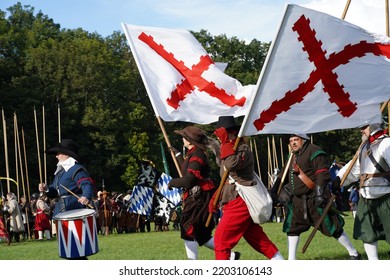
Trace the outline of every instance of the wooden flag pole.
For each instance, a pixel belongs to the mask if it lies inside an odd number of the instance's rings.
[[[163,123],[161,118],[158,116],[157,115],[157,119],[160,126],[161,130],[163,133],[164,138],[168,147],[172,147],[168,137]],[[171,149],[170,153],[175,164],[177,170],[180,177],[182,177],[182,174],[181,169],[179,165],[175,155],[173,151]]]
[[[346,16],[349,6],[351,2],[351,0],[348,0],[345,7],[341,18],[344,20]]]

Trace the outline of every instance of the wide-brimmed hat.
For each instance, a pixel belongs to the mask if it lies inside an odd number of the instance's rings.
[[[80,162],[80,159],[78,155],[78,149],[79,145],[74,141],[70,139],[62,139],[62,140],[57,146],[50,148],[45,151],[48,154],[54,154],[61,153],[69,156],[73,158],[77,161]]]
[[[208,140],[207,136],[203,130],[198,127],[194,126],[188,126],[181,130],[175,130],[174,132],[180,135],[186,139],[187,141],[203,150],[207,150],[207,146],[206,145]]]
[[[233,129],[237,130],[241,127],[240,126],[236,124],[235,118],[232,116],[220,116],[217,123],[216,122],[215,129],[222,127],[223,127],[227,129]]]

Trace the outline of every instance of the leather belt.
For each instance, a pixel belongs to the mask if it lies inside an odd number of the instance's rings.
[[[299,173],[298,176],[301,181],[310,189],[313,190],[315,187],[315,183],[302,171],[298,165],[299,164],[295,164],[293,167],[295,172]]]

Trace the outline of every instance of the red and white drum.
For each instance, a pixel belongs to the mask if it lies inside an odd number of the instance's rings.
[[[99,251],[97,235],[96,217],[95,219],[96,211],[93,209],[76,209],[59,213],[52,218],[58,221],[57,226],[57,230],[59,246],[59,256],[62,258],[76,258],[88,256],[96,253]]]

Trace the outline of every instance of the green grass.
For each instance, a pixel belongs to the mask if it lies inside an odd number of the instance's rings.
[[[148,233],[140,233],[100,235],[98,237],[100,251],[96,254],[88,257],[91,260],[185,260],[186,258],[183,242],[180,238],[180,233],[176,231],[160,232],[154,232],[152,224],[152,231]],[[4,243],[0,243],[0,260],[62,260],[58,255],[58,241],[55,239],[50,241],[41,241],[33,240],[23,241],[19,243],[12,243],[8,246]],[[305,253],[301,253],[302,248],[312,230],[301,235],[297,258],[303,260],[348,260],[348,252],[333,238],[325,237],[318,231]],[[278,247],[282,255],[287,259],[287,237],[282,231],[282,223],[268,223],[263,225],[264,230],[270,238]],[[266,258],[252,249],[243,238],[233,250],[241,252],[241,260],[266,260]],[[367,259],[364,251],[362,242],[357,240],[352,240],[352,232],[353,220],[351,216],[345,217],[346,222],[345,229],[353,244],[362,255],[363,259]],[[389,260],[390,245],[383,241],[379,241],[379,258],[383,260]],[[214,252],[204,247],[200,247],[199,254],[199,260],[214,260]]]

